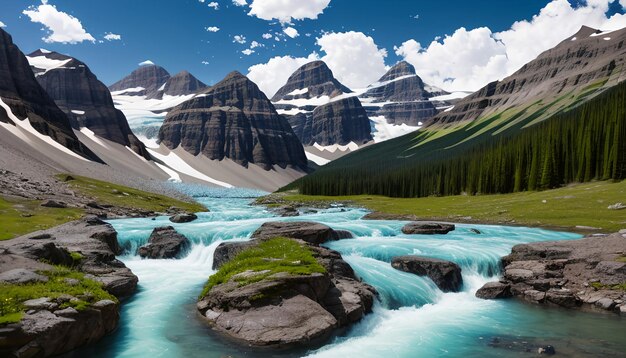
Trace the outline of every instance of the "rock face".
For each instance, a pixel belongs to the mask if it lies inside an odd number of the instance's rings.
[[[207,88],[207,85],[200,81],[187,71],[183,71],[168,79],[163,88],[161,98],[163,94],[164,95],[175,96],[179,96],[191,94],[196,93]]]
[[[457,292],[461,290],[463,283],[461,272],[461,268],[455,263],[448,261],[426,257],[414,256],[399,256],[392,259],[392,267],[398,270],[415,274],[419,276],[427,276],[432,279],[435,284],[444,292]]]
[[[304,241],[310,244],[317,245],[330,241],[339,239],[340,235],[331,228],[323,224],[312,222],[266,222],[252,234],[252,238],[267,239],[275,237],[284,237],[296,239]]]
[[[544,242],[518,245],[513,248],[511,254],[502,259],[504,270],[504,281],[497,284],[489,283],[478,292],[487,292],[496,290],[496,286],[502,287],[508,286],[512,295],[537,303],[551,304],[571,308],[591,308],[619,312],[624,305],[626,294],[620,287],[626,280],[626,264],[623,260],[626,252],[626,234],[615,233],[610,235],[588,237],[583,239],[553,242]],[[488,298],[509,297],[509,294]]]
[[[429,100],[430,98],[448,93],[440,89],[426,85],[416,73],[414,67],[405,61],[401,61],[393,67],[375,84],[361,96],[361,99],[368,102],[368,113],[372,116],[384,116],[388,123],[400,125],[405,124],[412,126],[417,126],[435,116],[439,111],[435,106],[435,102]],[[376,104],[382,102],[387,103],[381,106]],[[444,107],[448,104],[444,103]]]
[[[315,143],[322,145],[332,145],[334,144],[345,145],[353,142],[357,144],[363,144],[372,140],[370,121],[365,110],[357,97],[350,97],[340,100],[331,102],[327,104],[317,107],[307,119],[300,133],[299,137],[304,145],[312,145]]]
[[[88,219],[65,224],[55,228],[6,241],[0,242],[0,281],[12,283],[23,283],[49,280],[48,278],[35,272],[54,270],[53,266],[41,261],[45,260],[53,264],[71,266],[85,274],[85,277],[102,283],[105,290],[119,298],[124,298],[135,292],[138,279],[121,261],[117,260],[111,247],[118,247],[117,234],[109,224]],[[39,357],[55,356],[88,344],[93,344],[116,329],[119,319],[119,304],[110,300],[101,300],[93,303],[86,309],[79,311],[73,308],[62,308],[61,305],[75,298],[69,295],[63,295],[54,299],[47,297],[36,298],[22,303],[28,309],[19,323],[4,325],[0,330],[0,356]],[[73,259],[69,252],[78,253],[83,257],[79,262]]]
[[[199,311],[218,332],[248,345],[276,348],[304,347],[323,342],[338,328],[343,327],[358,321],[371,310],[376,293],[374,288],[357,280],[351,268],[337,252],[320,247],[310,247],[318,261],[327,270],[327,274],[314,274],[306,276],[294,276],[287,274],[277,274],[259,282],[243,286],[233,281],[213,287],[197,304]],[[241,244],[237,244],[237,250],[241,249]],[[256,240],[249,245],[254,245]]]
[[[346,93],[353,92],[336,80],[332,72],[323,61],[314,61],[301,67],[290,76],[287,82],[272,98],[273,103],[281,100],[308,99],[324,96],[333,97]]]
[[[166,227],[155,228],[150,237],[147,244],[138,249],[138,253],[142,258],[159,259],[164,259],[179,258],[186,254],[191,245],[190,241],[184,236],[179,234],[173,227],[170,226]]]
[[[59,107],[68,117],[74,129],[87,128],[100,137],[128,147],[144,158],[151,159],[143,143],[133,134],[123,113],[115,108],[108,88],[101,82],[97,78],[84,63],[74,58],[54,52],[38,50],[27,56],[37,80]],[[52,68],[46,68],[46,64],[50,61],[60,61],[64,66]]]
[[[419,234],[423,235],[446,234],[451,231],[455,230],[455,224],[440,223],[424,221],[417,221],[406,224],[402,229],[403,234]]]
[[[162,67],[155,65],[143,65],[126,77],[110,86],[109,88],[111,92],[123,91],[126,90],[133,89],[133,91],[128,91],[134,95],[146,96],[149,98],[153,98],[159,96],[159,90],[171,77],[169,73]]]
[[[20,120],[28,120],[32,126],[37,132],[50,137],[57,142],[76,153],[86,158],[100,162],[100,159],[79,141],[73,131],[69,120],[63,111],[57,106],[53,100],[39,84],[36,79],[25,56],[13,42],[11,36],[0,28],[0,98]],[[15,125],[4,109],[0,109],[0,122],[8,123]]]
[[[480,90],[458,102],[452,110],[440,114],[431,120],[433,125],[475,120],[502,112],[507,108],[528,106],[540,99],[545,103],[556,101],[559,105],[551,105],[540,110],[527,110],[519,116],[514,117],[517,123],[525,119],[532,116],[534,121],[547,117],[567,106],[570,99],[558,99],[566,95],[575,103],[577,99],[587,97],[594,92],[582,93],[591,86],[599,91],[623,80],[620,75],[626,56],[626,48],[622,45],[626,39],[626,28],[604,35],[598,30],[583,26],[579,32],[568,38],[555,47],[543,53],[510,76],[498,82],[490,83]]]
[[[159,134],[159,141],[170,149],[180,147],[195,156],[202,155],[212,160],[221,160],[228,158],[243,166],[253,163],[267,170],[278,164],[281,168],[292,167],[302,170],[307,170],[307,160],[301,144],[286,120],[277,114],[272,104],[253,82],[238,72],[233,72],[223,80],[192,99],[174,108],[167,116]]]

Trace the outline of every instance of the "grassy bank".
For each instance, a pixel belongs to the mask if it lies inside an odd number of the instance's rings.
[[[83,214],[82,209],[72,208],[63,209],[40,207],[41,202],[36,200],[30,200],[15,198],[5,198],[0,195],[0,240],[5,240],[35,231],[47,229],[70,221],[79,219]]]
[[[59,179],[66,182],[72,189],[77,191],[81,194],[92,199],[101,205],[111,205],[124,208],[159,212],[163,212],[173,206],[189,212],[201,212],[206,210],[202,205],[195,203],[189,203],[162,195],[147,192],[120,185],[110,183],[90,178],[71,175],[72,180],[68,180],[69,175],[63,174],[58,176]]]
[[[435,197],[401,199],[366,195],[333,197],[296,195],[288,193],[281,194],[279,201],[309,203],[319,201],[346,202],[366,208],[376,213],[375,217],[394,217],[412,219],[444,220],[460,222],[496,223],[557,228],[574,231],[581,231],[577,226],[586,226],[598,228],[605,232],[612,232],[626,228],[626,210],[609,210],[607,206],[620,202],[626,204],[626,180],[618,183],[608,182],[595,182],[572,185],[562,188],[537,192],[527,192],[499,195]]]

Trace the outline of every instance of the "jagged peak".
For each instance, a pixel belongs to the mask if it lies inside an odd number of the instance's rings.
[[[410,64],[406,61],[400,61],[385,73],[379,80],[379,82],[385,82],[393,80],[399,77],[412,75],[416,75],[416,71],[414,66]]]

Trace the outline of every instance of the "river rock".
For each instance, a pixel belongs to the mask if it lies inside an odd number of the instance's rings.
[[[217,270],[225,263],[233,259],[237,254],[246,249],[252,247],[256,246],[257,243],[251,241],[249,242],[226,242],[219,244],[215,251],[212,268],[215,270]]]
[[[292,206],[284,206],[272,209],[272,212],[282,217],[295,217],[300,215],[298,209]]]
[[[498,282],[489,282],[480,288],[476,293],[476,297],[484,299],[496,299],[507,298],[512,297],[511,289],[511,285],[509,284]]]
[[[399,256],[392,259],[392,267],[398,270],[415,274],[419,276],[427,276],[432,279],[435,284],[444,292],[458,292],[462,288],[463,282],[461,274],[461,268],[455,263],[448,261],[426,257],[414,256]]]
[[[154,229],[149,239],[147,244],[138,249],[138,253],[142,258],[159,259],[164,259],[179,258],[186,254],[191,245],[190,241],[184,236],[179,234],[173,227],[169,226],[167,227],[160,227]]]
[[[446,234],[456,229],[454,224],[441,223],[424,221],[416,221],[407,224],[402,228],[402,232],[407,235],[412,234],[430,235],[437,234]]]
[[[287,237],[302,240],[311,244],[318,245],[329,241],[338,239],[337,233],[331,228],[323,224],[312,222],[266,222],[252,234],[252,237],[261,239],[279,237]]]
[[[191,213],[183,213],[181,214],[177,214],[169,218],[169,222],[170,221],[174,223],[188,223],[196,220],[199,217],[195,214]]]
[[[201,298],[197,305],[199,311],[218,332],[248,345],[278,348],[287,348],[311,346],[328,339],[336,329],[358,321],[371,310],[376,292],[374,288],[357,280],[352,270],[337,252],[319,246],[310,246],[315,258],[328,272],[324,274],[317,273],[305,276],[295,276],[284,273],[275,274],[261,281],[242,286],[238,283],[231,281],[213,287],[206,296]],[[223,252],[232,252],[255,246],[263,239],[259,239],[246,243],[232,243]],[[252,271],[245,275],[254,275]]]

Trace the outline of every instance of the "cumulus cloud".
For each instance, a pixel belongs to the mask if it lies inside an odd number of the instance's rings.
[[[47,43],[66,43],[73,44],[80,43],[84,41],[88,41],[94,43],[96,42],[95,38],[84,29],[80,21],[76,18],[64,12],[57,10],[56,6],[48,4],[48,0],[42,0],[42,4],[37,6],[31,6],[21,13],[29,17],[32,22],[36,23],[40,23],[48,29],[48,36],[44,37],[43,41]]]
[[[248,56],[254,53],[255,53],[255,51],[251,49],[246,49],[242,51],[241,51],[244,55]]]
[[[283,31],[284,33],[291,38],[295,38],[299,36],[299,33],[295,28],[291,27],[287,27],[283,29]]]
[[[322,58],[333,72],[336,78],[345,85],[352,88],[356,88],[365,87],[379,79],[388,69],[385,64],[385,59],[387,56],[387,50],[378,48],[373,38],[366,35],[361,32],[350,31],[342,33],[327,33],[318,38],[316,43],[325,54]]]
[[[270,33],[264,33],[262,36],[263,39],[270,39],[274,36]],[[626,1],[626,0],[623,0],[625,1]]]
[[[140,66],[154,65],[154,61],[153,63],[151,60],[148,60],[144,61],[138,64]]]
[[[245,0],[232,0],[233,4],[237,6],[243,6],[247,5],[247,1]]]
[[[110,41],[114,41],[121,40],[121,35],[117,34],[110,33],[106,33],[104,37],[104,39]]]
[[[221,29],[219,27],[213,26],[209,26],[211,27],[206,27],[206,31],[209,32],[217,32]]]
[[[7,26],[1,21],[0,22],[0,28],[3,28]]]
[[[616,14],[609,18],[606,14],[609,8],[609,4],[618,0],[588,0],[586,4],[573,6],[566,0],[552,0],[530,20],[516,21],[509,30],[494,33],[487,27],[472,29],[459,28],[454,33],[435,40],[427,46],[423,46],[418,42],[411,39],[396,47],[395,53],[414,65],[418,73],[429,84],[439,86],[449,91],[462,90],[477,90],[489,82],[501,79],[511,74],[546,50],[555,46],[567,37],[572,35],[583,25],[606,30],[615,30],[626,26],[626,15]],[[626,0],[619,0],[623,6]]]
[[[237,35],[233,36],[233,42],[241,44],[245,44],[247,41],[245,36],[241,35]]]
[[[252,49],[259,47],[264,47],[264,45],[263,44],[256,41],[252,41],[250,47]]]
[[[219,3],[215,2],[210,2],[209,4],[208,2],[208,7],[210,7],[214,9],[214,10],[218,10],[219,8]]]
[[[315,52],[307,57],[299,57],[295,58],[290,56],[278,56],[271,59],[266,63],[251,66],[248,70],[248,77],[259,86],[259,87],[268,97],[272,97],[287,81],[290,75],[297,69],[305,64],[319,59],[319,56]]]
[[[313,19],[317,19],[329,5],[331,0],[308,0],[304,1],[300,0],[253,0],[250,6],[250,10],[249,15],[257,17],[264,20],[278,20],[282,23],[289,23],[293,20]]]

